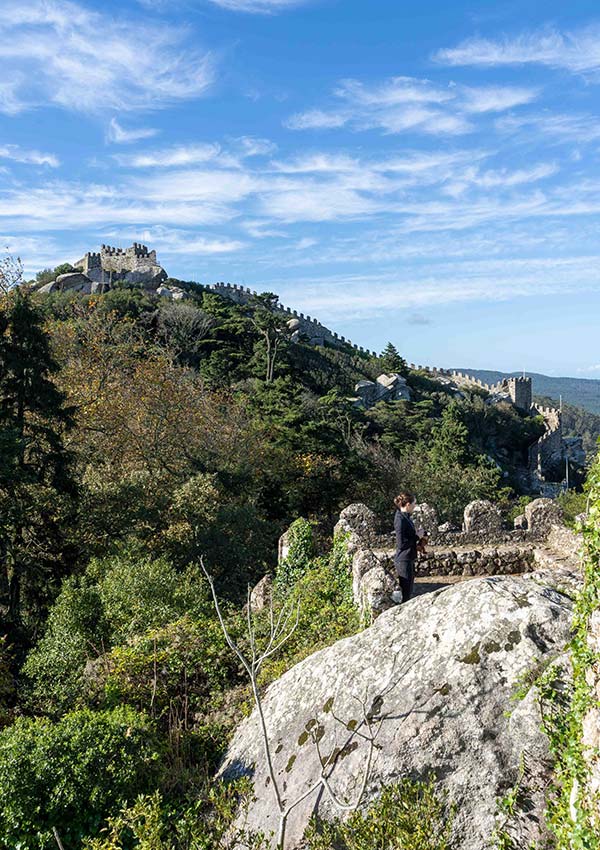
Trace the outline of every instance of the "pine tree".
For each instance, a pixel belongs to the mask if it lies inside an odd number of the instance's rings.
[[[381,369],[386,373],[398,373],[402,375],[405,375],[407,371],[407,362],[402,358],[397,349],[390,341],[389,341],[379,357]]]
[[[287,344],[290,334],[285,318],[277,312],[278,296],[272,293],[266,292],[254,297],[251,302],[251,321],[261,338],[266,360],[265,383],[272,383],[275,373],[275,365],[279,351]]]
[[[72,423],[71,412],[66,408],[64,398],[51,379],[58,367],[51,354],[48,335],[44,332],[42,314],[25,291],[17,287],[0,301],[0,592],[4,598],[10,622],[18,625],[22,619],[22,598],[25,590],[30,611],[43,606],[64,567],[65,550],[62,530],[67,514],[72,509],[75,489],[71,475],[70,457],[63,444],[63,435]]]

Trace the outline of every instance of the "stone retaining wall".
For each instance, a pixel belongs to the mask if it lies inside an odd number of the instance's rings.
[[[416,567],[416,575],[460,575],[469,576],[522,573],[535,569],[534,551],[531,545],[484,548],[475,548],[462,550],[448,549],[444,547],[434,547],[424,556],[419,557]]]

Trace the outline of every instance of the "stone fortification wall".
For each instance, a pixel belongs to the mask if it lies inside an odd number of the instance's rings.
[[[160,268],[157,259],[155,250],[150,251],[147,246],[135,242],[130,246],[124,249],[104,244],[101,247],[100,252],[88,252],[74,265],[91,279],[98,282],[104,272],[115,278],[119,275],[125,275],[139,273],[147,275],[149,270],[155,268]],[[166,273],[161,268],[162,276],[155,272],[150,277],[158,279],[166,278]]]
[[[354,344],[349,340],[324,326],[316,319],[292,309],[278,304],[278,311],[289,321],[294,320],[298,322],[296,328],[300,334],[306,336],[312,345],[322,345],[327,344],[334,347],[340,347],[349,346],[358,352],[377,357],[377,353]],[[250,303],[253,298],[257,296],[257,292],[238,285],[227,283],[217,283],[207,286],[208,289],[242,306]]]
[[[533,405],[531,379],[526,377],[508,378],[491,385],[460,371],[410,364],[410,369],[425,371],[435,378],[447,379],[459,386],[474,386],[494,395],[506,395],[517,409],[530,415],[539,415],[543,417],[546,431],[529,449],[528,466],[533,488],[541,492],[548,491],[556,496],[555,491],[561,488],[559,483],[547,483],[546,476],[550,470],[556,469],[564,456],[564,448],[561,411],[555,408]]]
[[[418,365],[411,363],[409,367],[413,370],[420,370],[430,373],[435,377],[449,378],[458,385],[468,385],[475,386],[492,394],[507,394],[515,406],[528,413],[532,405],[532,387],[531,378],[525,377],[514,377],[503,379],[494,384],[488,384],[473,376],[458,370],[442,369],[444,368]]]
[[[488,502],[482,501],[473,502],[465,508],[465,522],[462,531],[442,531],[437,538],[431,532],[427,553],[418,557],[417,575],[458,576],[497,575],[529,572],[541,566],[560,566],[576,558],[579,542],[578,536],[561,525],[562,512],[556,503],[548,499],[536,499],[527,506],[523,524],[529,527],[510,531],[499,529],[497,507]],[[352,558],[353,591],[355,603],[366,616],[373,616],[393,606],[392,594],[397,585],[393,561],[395,547],[392,535],[378,535],[376,516],[366,505],[354,504],[342,511],[334,533],[347,535],[349,553]],[[434,511],[428,506],[421,506],[429,521],[433,521]]]
[[[455,575],[466,576],[512,574],[528,572],[535,569],[534,551],[530,543],[519,546],[509,544],[489,547],[480,545],[477,547],[450,548],[435,545],[426,554],[419,557],[416,574],[427,576],[440,576]],[[390,569],[393,562],[390,556]]]

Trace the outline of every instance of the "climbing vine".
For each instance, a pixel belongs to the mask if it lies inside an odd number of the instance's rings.
[[[583,720],[589,709],[600,707],[585,676],[599,660],[588,645],[589,620],[592,612],[600,606],[600,572],[598,567],[600,556],[600,465],[597,461],[591,473],[591,482],[588,517],[584,528],[583,587],[576,600],[573,619],[572,636],[569,646],[573,680],[567,682],[555,666],[549,667],[538,680],[544,729],[548,736],[554,760],[554,779],[547,809],[547,822],[555,837],[557,850],[598,850],[598,831],[594,824],[593,803],[586,794],[588,770],[583,751]]]

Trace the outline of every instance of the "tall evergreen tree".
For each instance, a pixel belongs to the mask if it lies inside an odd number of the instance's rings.
[[[27,596],[28,609],[32,615],[51,597],[53,586],[63,571],[68,552],[62,534],[75,494],[70,465],[70,457],[63,444],[63,434],[72,424],[71,412],[65,407],[64,398],[52,381],[52,374],[58,369],[50,350],[49,339],[43,328],[42,314],[25,291],[18,287],[0,301],[0,585],[9,620],[14,624],[21,623],[23,594]]]
[[[397,349],[391,342],[388,342],[380,356],[380,365],[384,372],[389,373],[397,373],[405,375],[407,371],[407,362],[402,358]]]
[[[251,302],[251,321],[261,338],[266,359],[265,382],[271,384],[275,375],[275,365],[279,351],[287,344],[290,334],[285,318],[277,312],[278,296],[272,293],[266,292],[254,297]]]

